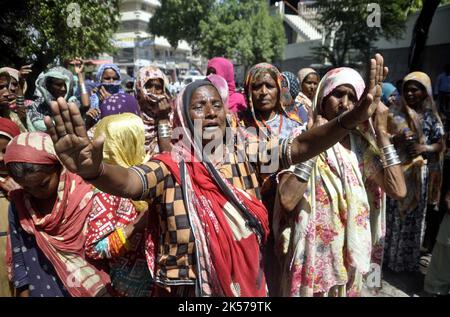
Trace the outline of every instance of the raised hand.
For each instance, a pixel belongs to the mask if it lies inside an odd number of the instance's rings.
[[[80,74],[82,74],[84,70],[84,61],[80,58],[78,57],[76,58],[69,63],[74,66],[74,70],[77,75]]]
[[[56,153],[64,166],[70,171],[77,174],[86,179],[92,179],[100,175],[102,171],[102,163],[103,153],[102,153],[104,138],[100,137],[91,142],[88,138],[85,126],[79,110],[75,103],[67,103],[64,98],[60,97],[55,101],[51,102],[50,107],[53,115],[53,119],[47,116],[45,118],[45,123],[49,134],[53,141]]]
[[[381,98],[382,92],[382,82],[386,77],[388,73],[388,68],[384,66],[384,59],[380,54],[376,54],[375,57],[370,60],[370,68],[367,75],[366,84],[366,88],[357,105],[352,111],[352,119],[354,119],[356,123],[361,123],[367,121],[373,114],[377,108]]]

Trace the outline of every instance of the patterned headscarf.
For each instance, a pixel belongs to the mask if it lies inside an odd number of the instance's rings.
[[[86,239],[85,230],[86,220],[92,208],[92,186],[86,183],[77,175],[63,169],[60,175],[56,201],[51,212],[44,216],[37,213],[31,206],[30,195],[22,189],[13,191],[11,196],[22,228],[29,234],[35,237],[38,247],[52,264],[61,281],[72,296],[77,297],[90,297],[100,295],[106,291],[105,286],[111,282],[107,273],[98,270],[95,266],[85,260],[84,244]],[[4,158],[6,164],[14,162],[51,165],[60,165],[54,149],[53,142],[48,134],[37,132],[23,133],[17,136],[9,143]],[[72,274],[76,268],[76,274]]]
[[[170,97],[169,86],[169,82],[167,77],[160,69],[155,66],[147,66],[149,67],[144,67],[139,70],[137,77],[135,87],[136,93],[138,96],[143,89],[145,93],[145,85],[149,80],[156,79],[160,79],[162,82],[164,87],[165,93],[169,95]]]
[[[100,109],[101,117],[102,118],[112,115],[124,113],[132,113],[136,115],[140,116],[140,111],[139,106],[137,101],[134,97],[129,94],[123,93],[118,93],[109,97],[100,105]]]
[[[299,82],[296,76],[292,72],[286,71],[282,73],[283,80],[282,81],[283,87],[287,87],[291,95],[293,101],[296,98],[300,91],[300,87]]]
[[[270,64],[266,63],[261,63],[252,67],[248,72],[245,83],[245,93],[247,97],[248,103],[248,107],[246,112],[244,116],[244,123],[247,127],[256,125],[260,128],[264,128],[256,117],[255,111],[252,99],[252,82],[268,73],[275,81],[278,89],[278,101],[276,107],[279,107],[279,110],[285,112],[286,107],[292,104],[292,98],[288,88],[282,86],[282,76],[278,69],[274,66]],[[290,115],[286,113],[287,117]]]
[[[18,82],[19,80],[19,71],[16,69],[8,67],[2,67],[4,68],[0,68],[0,73],[6,72],[13,78]],[[27,84],[25,81],[23,91],[24,95],[27,89]]]

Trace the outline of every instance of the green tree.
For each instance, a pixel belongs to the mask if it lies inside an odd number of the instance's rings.
[[[283,52],[286,40],[282,21],[280,17],[269,15],[267,0],[223,0],[215,4],[213,9],[207,19],[202,20],[199,24],[201,35],[199,42],[199,49],[203,56],[210,58],[216,56],[224,56],[232,59],[245,66],[246,68],[258,62],[273,62],[282,57]]]
[[[6,0],[0,15],[0,63],[6,65],[19,66],[29,62],[33,62],[33,73],[29,81],[31,85],[39,73],[53,63],[57,62],[61,63],[76,56],[88,57],[104,52],[113,52],[112,35],[119,25],[119,0],[87,0],[83,1],[67,0]],[[69,5],[72,3],[77,4],[78,8]],[[30,94],[33,89],[29,89]]]
[[[368,10],[368,2],[365,0],[341,0],[337,1],[317,0],[316,4],[320,9],[320,14],[318,18],[318,23],[325,26],[325,43],[314,49],[316,55],[320,58],[327,58],[334,67],[340,66],[360,60],[367,60],[373,52],[375,42],[382,36],[387,39],[396,39],[402,36],[409,9],[414,5],[416,1],[406,0],[390,1],[392,0],[380,0],[375,3],[380,6],[381,14],[381,27],[369,27],[367,23],[368,17],[374,11]],[[332,26],[337,26],[337,30],[334,37],[334,45],[330,50],[330,43],[332,36]]]
[[[150,20],[149,27],[150,33],[165,37],[173,47],[177,47],[180,40],[185,40],[192,46],[195,52],[200,35],[199,22],[207,17],[215,1],[213,0],[161,0],[161,5]]]

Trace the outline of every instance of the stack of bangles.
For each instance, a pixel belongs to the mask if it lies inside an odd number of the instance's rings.
[[[113,257],[122,254],[125,247],[125,250],[129,250],[129,247],[123,228],[118,228],[111,234],[108,237],[109,246],[110,252]]]
[[[383,168],[387,168],[392,166],[401,164],[401,160],[400,160],[395,148],[393,144],[382,147],[381,159],[382,159]]]
[[[161,138],[171,138],[172,134],[172,132],[169,124],[158,124],[158,136]]]
[[[300,180],[304,182],[308,182],[311,175],[312,171],[315,166],[317,158],[318,157],[316,157],[295,165],[295,167],[293,172]]]
[[[24,107],[25,103],[25,97],[23,96],[17,96],[16,99],[16,106],[19,107]]]

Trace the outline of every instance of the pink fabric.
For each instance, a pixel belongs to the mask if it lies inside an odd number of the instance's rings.
[[[245,110],[247,106],[244,96],[241,94],[236,92],[236,87],[234,79],[234,68],[232,63],[228,59],[221,57],[215,57],[208,61],[208,68],[212,68],[215,69],[217,75],[221,76],[227,81],[229,92],[228,107],[231,112],[237,112]]]

